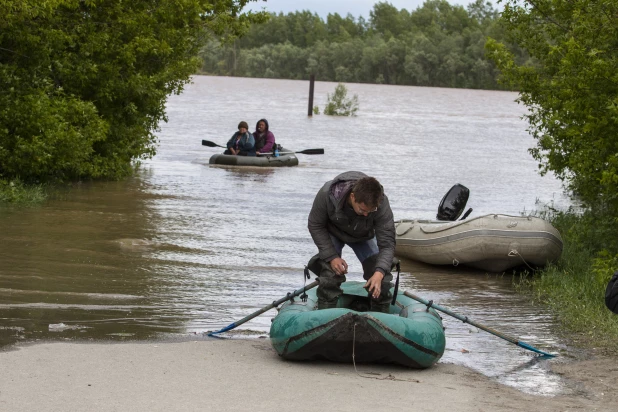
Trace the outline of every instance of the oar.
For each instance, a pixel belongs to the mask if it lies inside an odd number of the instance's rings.
[[[227,147],[226,146],[222,146],[211,141],[206,140],[202,140],[202,145],[210,147],[219,147],[227,149]]]
[[[324,148],[320,148],[318,149],[308,149],[300,151],[290,152],[280,152],[280,154],[291,154],[295,153],[295,154],[318,155],[324,154]],[[202,145],[210,147],[218,147],[227,149],[227,146],[222,146],[211,141],[207,140],[202,140]],[[267,153],[260,153],[260,155],[271,156],[273,154],[269,152]]]
[[[208,336],[212,336],[218,334],[231,330],[244,323],[250,320],[271,309],[276,307],[282,303],[291,299],[318,285],[318,279],[302,288],[297,290],[292,293],[288,293],[285,297],[273,302],[267,306],[247,316],[242,319],[227,326],[217,331],[212,332],[208,333]]]
[[[279,152],[279,154],[298,154],[315,155],[319,155],[324,154],[324,149],[322,148],[318,148],[320,149],[304,149],[306,150],[291,152],[293,151],[287,152]],[[260,153],[260,155],[268,156],[272,156],[274,155],[270,152],[266,153]]]
[[[454,313],[449,310],[438,305],[431,301],[429,302],[407,291],[403,293],[404,295],[428,306],[428,307],[432,307],[457,319],[490,333],[498,337],[506,340],[522,348],[527,349],[547,357],[553,357],[558,356],[543,351],[517,339],[503,334],[493,329],[470,320],[467,316],[462,316]]]

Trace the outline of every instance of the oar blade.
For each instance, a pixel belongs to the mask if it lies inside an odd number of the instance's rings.
[[[226,332],[235,328],[238,325],[235,323],[233,323],[219,330],[210,332],[206,335],[209,336],[214,336],[218,334]]]
[[[219,145],[211,141],[206,140],[202,140],[202,145],[210,147],[220,147]]]
[[[529,350],[539,354],[545,357],[555,357],[558,355],[551,354],[538,349],[524,342],[520,341],[519,340],[516,344],[521,347]]]
[[[321,155],[325,153],[324,149],[323,148],[319,148],[317,149],[308,149],[300,151],[294,152],[297,153],[309,155]]]

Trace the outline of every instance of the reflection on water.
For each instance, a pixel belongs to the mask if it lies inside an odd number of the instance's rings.
[[[84,183],[62,190],[43,206],[30,208],[0,207],[0,345],[39,339],[147,339],[192,334],[222,328],[303,285],[302,268],[316,250],[305,226],[314,196],[323,183],[344,170],[362,170],[381,180],[397,218],[434,218],[442,195],[455,183],[465,184],[471,191],[468,206],[475,208],[472,216],[490,213],[514,214],[535,209],[537,200],[562,208],[570,204],[553,176],[540,177],[526,150],[534,144],[520,118],[524,109],[514,103],[514,93],[369,85],[349,85],[350,92],[360,95],[361,110],[356,118],[306,117],[306,82],[198,77],[183,95],[172,97],[168,105],[169,123],[162,126],[159,152],[134,178],[121,182]],[[405,262],[402,289],[409,289],[480,322],[550,351],[563,346],[552,332],[553,319],[543,310],[512,291],[511,279],[457,268],[436,268]],[[442,361],[467,365],[501,382],[535,393],[553,394],[564,390],[560,381],[546,370],[546,361],[536,359],[527,351],[445,315],[448,349]],[[207,159],[221,149],[203,148],[201,138],[224,144],[241,119],[252,123],[266,116],[279,143],[296,150],[325,148],[325,156],[299,156],[299,167],[267,169],[210,166]],[[255,107],[240,107],[230,90],[244,90],[250,95],[269,90],[269,101]],[[267,333],[274,310],[243,325],[238,333]],[[335,84],[316,83],[316,104],[321,105]],[[347,249],[352,279],[361,279],[361,266]]]
[[[220,168],[224,170],[232,176],[239,179],[254,182],[267,183],[269,177],[273,174],[276,169],[272,168],[256,167],[246,167],[224,166],[220,166],[214,165],[210,167],[216,168]]]
[[[563,345],[553,333],[554,320],[544,308],[530,305],[525,296],[515,293],[512,287],[512,275],[487,274],[476,269],[464,268],[438,267],[402,260],[402,270],[409,272],[403,277],[402,288],[416,290],[420,296],[471,320],[494,329],[507,336],[516,338],[546,352],[565,354]],[[446,331],[447,345],[442,362],[465,365],[501,382],[529,392],[550,395],[568,391],[558,377],[548,372],[548,362],[559,362],[562,358],[547,359],[441,312]]]

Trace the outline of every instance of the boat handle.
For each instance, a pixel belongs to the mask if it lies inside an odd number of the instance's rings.
[[[414,225],[412,225],[405,230],[406,231],[401,232],[396,230],[396,235],[398,236],[402,236],[409,232],[409,231],[413,229]],[[396,227],[397,228],[398,224]]]

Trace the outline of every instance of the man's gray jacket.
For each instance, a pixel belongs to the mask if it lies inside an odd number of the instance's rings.
[[[355,243],[369,240],[375,236],[379,251],[375,270],[379,271],[384,274],[390,272],[395,248],[395,230],[393,214],[388,199],[385,195],[376,212],[371,213],[367,216],[357,215],[350,207],[346,207],[346,201],[355,181],[368,176],[361,172],[350,171],[340,174],[331,181],[326,182],[316,195],[308,220],[308,228],[315,243],[319,250],[319,257],[327,262],[339,256],[330,238],[330,233],[345,243]]]

